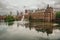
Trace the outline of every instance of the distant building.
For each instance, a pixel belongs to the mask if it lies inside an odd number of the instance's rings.
[[[0,16],[0,20],[4,20],[6,17],[7,16]]]
[[[25,10],[25,18],[28,19],[29,19],[30,13],[34,12],[32,11],[34,10]]]

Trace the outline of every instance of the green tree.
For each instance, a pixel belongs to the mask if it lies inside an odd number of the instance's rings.
[[[58,12],[56,12],[56,18],[60,18],[60,11]]]
[[[8,15],[7,17],[6,15],[5,22],[10,22],[14,21],[14,20],[13,16]]]

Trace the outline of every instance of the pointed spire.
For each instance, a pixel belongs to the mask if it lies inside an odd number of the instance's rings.
[[[48,3],[47,8],[49,8],[49,4]]]
[[[17,10],[17,15],[18,17],[19,13]]]
[[[12,11],[10,11],[10,15],[12,15]]]

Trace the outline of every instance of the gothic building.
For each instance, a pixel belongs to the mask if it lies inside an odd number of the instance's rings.
[[[25,11],[28,13],[25,13],[29,15],[30,18],[31,16],[31,19],[38,20],[38,19],[40,20],[47,21],[51,21],[55,19],[55,16],[54,9],[48,5],[47,5],[46,9],[38,9],[34,11],[36,12],[31,11],[33,12],[28,12],[28,10]]]
[[[55,15],[54,10],[52,7],[49,7],[49,4],[45,10],[44,15],[44,19],[47,21],[51,21],[55,19]]]

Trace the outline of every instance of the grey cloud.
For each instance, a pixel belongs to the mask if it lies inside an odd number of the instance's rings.
[[[0,0],[0,12],[2,11],[11,11],[11,10],[17,10],[17,9],[20,9],[20,10],[23,9],[23,6],[26,6],[27,4],[28,8],[33,8],[33,7],[37,7],[38,8],[39,7],[39,8],[42,8],[47,6],[47,4],[50,4],[51,6],[54,6],[54,8],[60,8],[60,7],[57,6],[60,6],[60,0],[33,0],[34,1],[30,0],[30,1],[28,1],[26,0],[25,2],[24,0]],[[20,6],[18,7],[18,6]],[[54,3],[55,2],[55,3]],[[0,13],[1,14],[1,13]],[[4,14],[5,14],[5,13]]]

